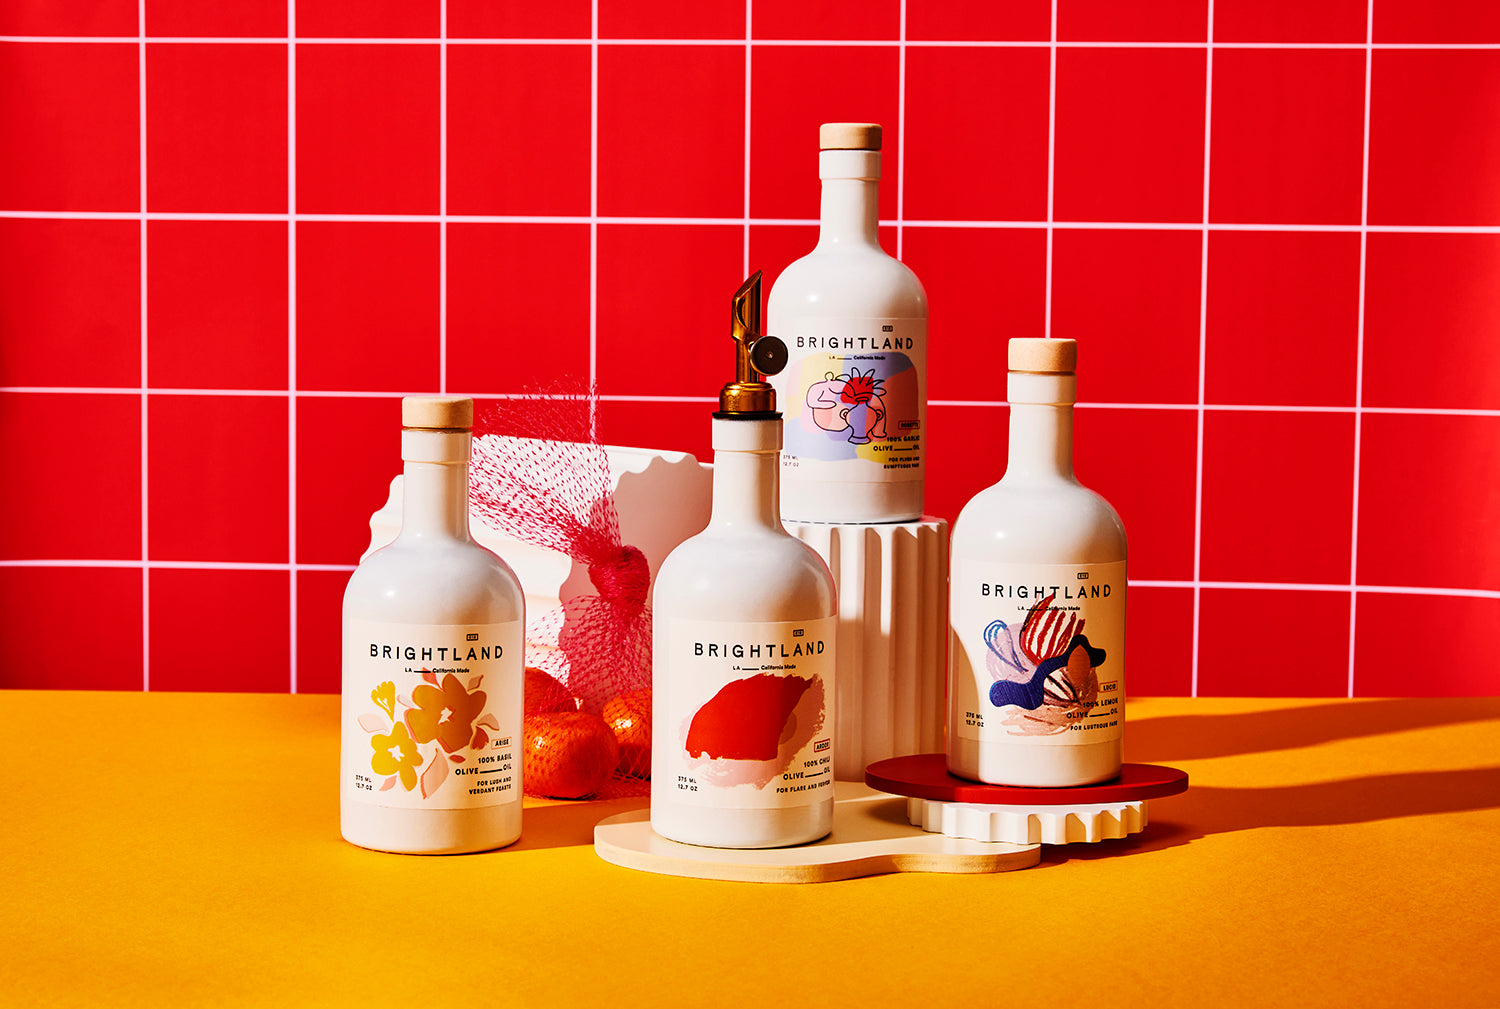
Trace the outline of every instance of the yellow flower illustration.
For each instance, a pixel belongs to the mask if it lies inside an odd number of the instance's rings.
[[[371,699],[387,713],[388,717],[394,721],[395,699],[395,687],[393,681],[384,681],[376,689],[371,691]]]
[[[439,687],[424,682],[413,690],[412,699],[415,707],[405,713],[405,723],[414,739],[421,744],[436,739],[446,752],[453,753],[468,746],[473,735],[473,721],[483,711],[487,695],[481,689],[469,694],[454,675],[450,673],[444,676]]]
[[[372,752],[371,767],[377,774],[386,775],[398,774],[402,785],[409,792],[416,786],[417,780],[416,768],[422,765],[423,760],[405,725],[397,722],[389,735],[375,734],[371,739]]]

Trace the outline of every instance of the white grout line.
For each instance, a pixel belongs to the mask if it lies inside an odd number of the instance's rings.
[[[296,138],[297,118],[296,57],[298,40],[295,33],[296,0],[288,0],[287,91],[287,172],[288,326],[287,364],[288,424],[288,556],[289,594],[289,692],[297,694],[299,685],[298,654],[298,605],[297,524],[298,520],[297,463],[297,265]]]
[[[1370,45],[1373,40],[1374,0],[1367,0],[1361,199],[1361,222],[1359,264],[1353,466],[1352,479],[1350,585],[1357,586],[1362,425],[1364,346],[1366,311],[1370,140],[1373,55]],[[1357,596],[1355,592],[1350,601],[1347,697],[1355,697],[1356,662]]]
[[[1272,404],[1225,404],[1203,403],[1201,409],[1210,412],[1298,413],[1425,416],[1500,417],[1500,409],[1470,409],[1402,407],[1280,405]],[[281,398],[399,398],[408,394],[402,391],[313,389],[213,389],[154,387],[150,390],[152,396],[207,396]],[[14,386],[0,388],[0,394],[62,394],[141,396],[144,390],[139,387],[69,387]],[[1080,401],[1075,406],[1080,409],[1098,409],[1193,412],[1201,408],[1198,403],[1105,402]],[[599,396],[601,400],[620,402],[716,402],[715,397],[612,394]],[[931,406],[973,408],[1003,408],[1009,405],[1004,399],[987,400],[933,399],[928,402]],[[490,390],[471,392],[477,398],[498,399],[519,396],[537,397],[537,393],[527,390]]]
[[[901,261],[904,257],[904,245],[905,217],[904,194],[906,182],[905,159],[908,143],[906,127],[907,51],[907,0],[900,0],[899,16],[898,81],[898,102],[896,135],[898,144],[896,169],[897,173],[896,200],[896,245],[895,258]]]
[[[1205,581],[1131,578],[1130,587],[1253,591],[1347,593],[1489,599],[1500,600],[1500,590],[1448,587],[1331,584],[1323,583]],[[358,565],[317,563],[231,562],[159,560],[53,558],[39,559],[0,559],[0,569],[25,569],[48,568],[73,569],[132,569],[144,567],[163,570],[265,571],[286,571],[294,567],[298,571],[323,572],[352,572]]]
[[[142,690],[150,691],[150,618],[149,541],[149,413],[148,275],[147,120],[146,1],[138,0],[138,58],[139,92],[138,96],[139,190],[140,225],[139,238],[140,282],[140,416],[142,611]]]
[[[598,385],[598,235],[599,216],[598,193],[599,165],[599,0],[591,0],[590,79],[590,214],[588,221],[590,254],[589,259],[589,315],[588,330],[589,348],[588,385],[591,392],[597,391]],[[600,437],[597,399],[590,397],[589,424],[591,440],[598,441]]]
[[[1207,321],[1207,307],[1209,276],[1210,204],[1210,182],[1213,90],[1214,12],[1213,0],[1208,0],[1205,54],[1205,98],[1203,160],[1202,233],[1199,319],[1198,380],[1194,506],[1192,659],[1191,670],[1191,696],[1198,697],[1199,685],[1201,638],[1201,580],[1204,460],[1205,452]]]
[[[753,0],[746,0],[745,7],[743,141],[744,164],[743,169],[743,222],[741,275],[747,278],[750,274],[751,194],[751,167],[752,133],[751,128],[753,67],[752,63],[753,45]]]
[[[481,37],[448,39],[454,45],[491,46],[583,46],[587,45],[653,47],[712,46],[728,47],[744,45],[743,39],[723,38],[598,38],[596,28],[594,37],[522,38]],[[1049,48],[1055,43],[1045,40],[965,40],[893,39],[842,40],[836,39],[763,39],[755,44],[785,47],[891,48],[901,46],[932,48]],[[1214,41],[1210,44],[1219,49],[1313,50],[1365,50],[1486,51],[1500,49],[1500,43],[1336,42]],[[202,45],[223,44],[286,45],[294,40],[288,37],[148,36],[0,35],[0,43],[107,44],[131,43],[147,37],[154,44]],[[1079,49],[1203,49],[1205,42],[1057,40],[1056,47]],[[296,37],[295,42],[302,45],[358,45],[415,46],[440,44],[441,39],[418,37]]]
[[[448,241],[448,51],[447,27],[448,9],[447,0],[440,0],[439,7],[440,32],[439,53],[439,213],[438,217],[439,229],[438,325],[439,345],[439,395],[448,395],[448,322],[447,299]]]
[[[687,226],[744,226],[746,217],[657,217],[590,215],[361,214],[309,213],[296,215],[300,221],[327,223],[432,223],[453,222],[469,224],[579,224]],[[879,226],[905,228],[1022,230],[1031,229],[1161,231],[1201,232],[1202,222],[1015,220],[926,220],[905,218],[879,220]],[[1440,234],[1500,235],[1500,225],[1461,226],[1423,225],[1210,222],[1209,230],[1231,232]],[[29,219],[102,221],[115,220],[208,221],[225,222],[244,221],[287,222],[289,214],[259,213],[99,211],[0,210],[0,219]],[[752,226],[817,227],[819,219],[749,218]]]
[[[1051,41],[1049,48],[1049,74],[1046,227],[1044,295],[1044,338],[1052,338],[1055,214],[1055,153],[1057,74],[1057,44],[1058,0],[1052,0],[1050,15],[1051,25],[1050,29]]]

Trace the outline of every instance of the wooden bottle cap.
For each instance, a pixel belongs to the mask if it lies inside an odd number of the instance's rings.
[[[820,126],[819,136],[820,150],[861,150],[878,151],[882,149],[882,125],[871,123],[825,123]]]
[[[1076,372],[1077,362],[1077,342],[1069,339],[1031,338],[1013,338],[1009,341],[1008,354],[1008,366],[1010,371],[1050,374],[1067,374]]]
[[[435,430],[471,430],[473,426],[473,399],[465,397],[405,397],[402,401],[402,427]]]

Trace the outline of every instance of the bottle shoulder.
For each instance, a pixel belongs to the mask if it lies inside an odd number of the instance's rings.
[[[398,540],[367,556],[351,576],[344,595],[344,616],[412,623],[466,623],[499,622],[524,619],[524,598],[518,578],[502,558],[478,544],[459,542],[408,544]]]
[[[909,267],[875,247],[848,247],[813,251],[790,264],[777,279],[768,298],[767,311],[769,316],[782,317],[803,315],[914,318],[926,318],[928,309],[927,295],[921,282]]]
[[[976,494],[963,508],[953,526],[951,544],[955,566],[965,560],[1011,561],[1021,563],[1103,563],[1127,560],[1128,542],[1125,527],[1114,507],[1098,493],[1073,481],[1026,482],[1004,480]]]
[[[711,620],[768,621],[804,619],[835,615],[837,609],[834,582],[825,561],[810,546],[788,535],[769,531],[739,532],[710,528],[682,543],[661,564],[654,587],[653,608],[656,616]]]

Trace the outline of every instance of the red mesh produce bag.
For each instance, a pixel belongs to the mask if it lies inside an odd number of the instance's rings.
[[[527,716],[524,733],[524,784],[527,794],[564,798],[645,794],[650,770],[651,615],[647,603],[650,579],[646,558],[638,548],[622,543],[607,458],[595,430],[595,395],[561,392],[521,396],[484,412],[477,424],[471,472],[471,508],[490,526],[512,538],[563,553],[586,567],[597,594],[576,595],[558,608],[527,615]]]

